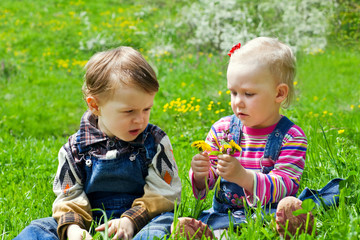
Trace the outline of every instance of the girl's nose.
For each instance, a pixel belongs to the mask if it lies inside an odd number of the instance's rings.
[[[240,95],[237,95],[234,100],[236,102],[234,102],[236,106],[241,108],[245,106],[243,99]]]

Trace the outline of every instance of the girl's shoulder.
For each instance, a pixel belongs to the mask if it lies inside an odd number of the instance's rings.
[[[214,123],[212,127],[218,129],[218,128],[223,129],[229,129],[231,121],[232,115],[228,115],[230,116],[226,116],[221,118]]]
[[[289,137],[296,138],[300,138],[298,137],[302,138],[300,137],[306,138],[306,136],[304,132],[298,125],[294,124],[289,130],[287,133],[288,136],[289,134]]]

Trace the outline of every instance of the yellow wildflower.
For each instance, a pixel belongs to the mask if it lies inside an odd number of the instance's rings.
[[[233,149],[234,149],[240,152],[242,150],[240,146],[233,141],[235,140],[231,140],[229,143]]]
[[[197,148],[200,152],[207,151],[211,151],[211,146],[209,144],[202,140],[198,140],[200,141],[196,141],[191,144],[191,147],[193,147]]]
[[[339,131],[338,129],[338,134],[340,134],[344,133],[345,130],[344,129],[340,129]]]

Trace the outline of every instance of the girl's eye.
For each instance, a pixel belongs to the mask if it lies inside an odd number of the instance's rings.
[[[151,109],[152,108],[148,108],[144,109],[144,111],[150,111]]]
[[[134,111],[132,110],[128,110],[123,112],[127,113],[132,113]]]
[[[236,96],[237,94],[237,92],[233,91],[231,91],[231,95]]]
[[[246,96],[253,96],[255,94],[246,92],[245,95]]]

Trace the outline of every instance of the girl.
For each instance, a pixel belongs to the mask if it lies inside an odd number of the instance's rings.
[[[297,193],[305,164],[307,145],[307,139],[301,128],[293,123],[286,117],[280,114],[280,107],[288,107],[294,94],[293,81],[295,74],[295,58],[290,48],[276,39],[264,37],[260,37],[250,41],[244,46],[237,45],[229,52],[230,60],[227,71],[227,86],[231,93],[231,105],[234,115],[221,118],[211,128],[206,140],[211,147],[213,151],[220,151],[222,141],[233,140],[243,149],[232,154],[210,155],[206,152],[195,155],[192,159],[190,173],[190,177],[195,197],[204,199],[207,194],[207,189],[213,189],[217,180],[221,178],[220,185],[215,190],[212,208],[201,213],[200,220],[214,229],[224,229],[229,227],[229,219],[228,210],[231,211],[232,220],[235,225],[246,221],[244,204],[255,208],[258,204],[266,208],[276,210],[276,205],[279,201],[287,196],[293,196]]]

